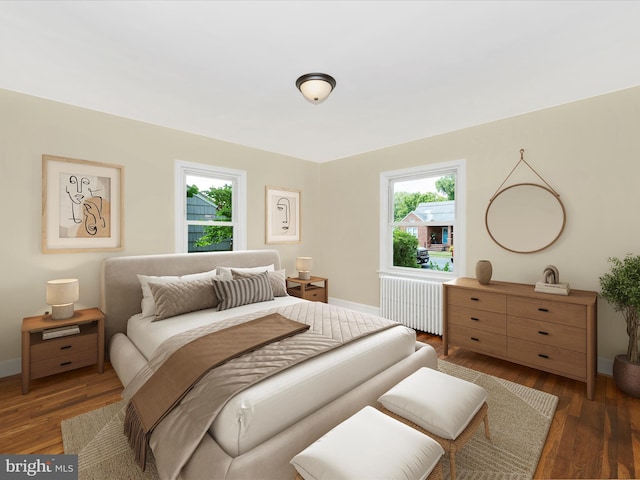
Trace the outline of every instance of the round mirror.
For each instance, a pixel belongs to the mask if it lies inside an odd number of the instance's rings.
[[[564,229],[566,217],[564,206],[555,192],[541,185],[528,183],[520,183],[502,189],[491,199],[485,215],[485,222],[488,233],[496,244],[509,251],[517,253],[533,253],[544,249],[553,244],[559,237]]]

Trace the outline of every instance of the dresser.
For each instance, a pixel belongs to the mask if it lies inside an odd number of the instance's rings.
[[[534,291],[534,285],[492,281],[487,285],[482,285],[474,278],[459,278],[443,284],[443,302],[444,332],[443,337],[444,355],[448,354],[449,345],[454,345],[495,357],[585,382],[587,387],[587,397],[593,400],[597,366],[597,292],[573,290],[568,296],[539,293]]]

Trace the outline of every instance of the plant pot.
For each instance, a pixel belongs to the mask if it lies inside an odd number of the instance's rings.
[[[616,355],[613,366],[613,377],[618,388],[625,393],[636,398],[640,398],[640,365],[629,362],[626,355]]]
[[[492,276],[492,265],[490,261],[486,260],[479,260],[476,265],[475,271],[476,275],[476,278],[480,284],[485,285],[489,284]]]

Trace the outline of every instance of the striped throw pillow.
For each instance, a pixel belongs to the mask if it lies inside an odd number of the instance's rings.
[[[213,280],[213,288],[216,295],[220,302],[217,309],[220,311],[248,304],[272,300],[274,299],[273,292],[267,271],[249,277],[232,280]]]

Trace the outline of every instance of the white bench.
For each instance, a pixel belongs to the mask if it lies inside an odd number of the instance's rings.
[[[383,405],[383,412],[432,437],[449,453],[451,478],[455,480],[456,476],[455,456],[457,451],[471,438],[480,424],[484,422],[486,438],[490,439],[488,420],[487,392],[483,387],[429,368],[423,367],[399,383],[379,398],[379,402]]]
[[[405,480],[434,480],[442,478],[442,468],[439,460],[444,453],[443,448],[431,438],[381,412],[373,407],[367,406],[331,430],[293,458],[291,462],[297,472],[296,479],[313,480],[388,480],[401,478]]]

